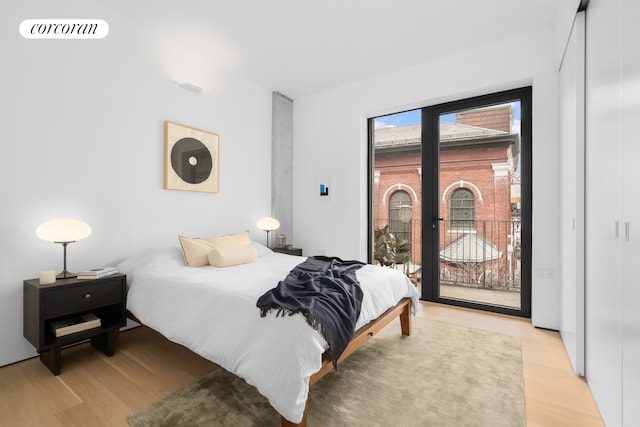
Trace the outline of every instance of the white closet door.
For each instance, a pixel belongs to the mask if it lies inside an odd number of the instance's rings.
[[[586,170],[586,359],[586,377],[606,424],[619,427],[622,423],[622,277],[621,208],[622,194],[620,124],[621,119],[620,84],[620,0],[595,0],[590,2],[587,12],[587,38],[586,95],[587,99]]]
[[[624,0],[622,4],[622,77],[622,172],[623,268],[623,361],[622,392],[623,426],[640,426],[640,131],[640,27],[637,22],[640,17],[640,2],[636,0]]]

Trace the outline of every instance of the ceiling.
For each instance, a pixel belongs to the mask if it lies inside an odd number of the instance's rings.
[[[272,91],[278,91],[294,99],[303,96],[362,80],[517,35],[553,26],[559,0],[233,0],[93,0],[98,3],[156,34],[161,38],[193,50],[204,57],[215,58],[217,65]]]

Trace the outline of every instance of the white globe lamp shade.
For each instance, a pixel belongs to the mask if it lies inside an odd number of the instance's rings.
[[[84,239],[90,236],[92,232],[91,227],[85,222],[80,220],[65,218],[61,218],[48,221],[40,225],[36,230],[37,237],[46,241],[59,243],[66,242],[72,242]]]
[[[66,279],[76,277],[76,275],[67,271],[67,244],[90,237],[92,231],[91,227],[85,222],[80,220],[67,218],[61,218],[48,221],[37,227],[36,232],[36,236],[42,240],[62,244],[63,248],[63,271],[56,277]]]
[[[258,228],[264,231],[272,231],[277,229],[280,227],[280,223],[277,219],[270,217],[266,217],[258,220],[256,223],[257,228]]]

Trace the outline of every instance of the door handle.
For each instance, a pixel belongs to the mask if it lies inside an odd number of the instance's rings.
[[[629,221],[625,221],[624,227],[625,241],[629,241],[630,237],[630,226]]]
[[[439,221],[444,221],[444,218],[439,217],[435,216],[433,216],[432,219],[434,222]]]

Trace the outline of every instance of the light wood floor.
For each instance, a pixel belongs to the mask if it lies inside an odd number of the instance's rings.
[[[62,352],[62,373],[56,377],[36,358],[0,368],[0,426],[126,426],[125,417],[130,413],[177,390],[216,369],[216,365],[144,328],[137,328],[120,334],[115,354],[110,359],[85,343]],[[557,332],[533,328],[528,320],[423,302],[415,322],[423,318],[442,321],[484,329],[520,337],[522,346],[527,423],[528,427],[547,426],[604,426],[586,382],[573,374],[569,361]]]

